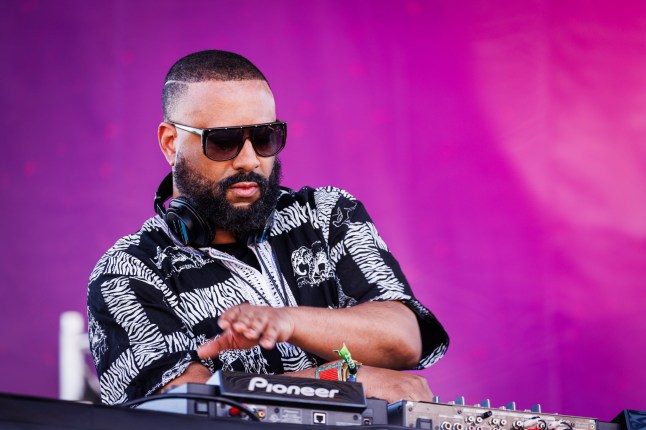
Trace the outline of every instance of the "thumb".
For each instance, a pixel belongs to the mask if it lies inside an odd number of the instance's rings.
[[[205,343],[201,345],[197,348],[197,352],[200,359],[205,359],[215,357],[221,352],[225,350],[233,348],[232,336],[231,336],[230,332],[226,332],[221,335],[216,337]]]

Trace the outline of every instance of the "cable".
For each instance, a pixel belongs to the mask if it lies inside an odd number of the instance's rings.
[[[565,425],[569,430],[574,430],[574,429],[572,425],[572,424],[564,420],[561,420],[561,423]]]
[[[244,412],[251,420],[260,422],[260,420],[253,410],[239,402],[227,398],[203,394],[191,393],[167,393],[165,394],[154,395],[137,399],[117,405],[121,407],[130,407],[135,406],[155,400],[160,400],[173,398],[199,400],[210,400],[226,404],[237,408]]]

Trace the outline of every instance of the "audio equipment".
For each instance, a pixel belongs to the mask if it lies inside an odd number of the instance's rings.
[[[515,411],[512,404],[500,409],[492,409],[485,401],[479,406],[466,406],[459,401],[451,404],[400,401],[390,405],[387,420],[385,402],[367,398],[365,408],[358,406],[362,402],[352,394],[349,398],[333,391],[343,384],[356,384],[347,382],[333,382],[329,385],[319,380],[305,380],[297,385],[277,377],[261,375],[266,382],[256,379],[250,389],[251,380],[247,380],[240,390],[233,389],[244,403],[236,410],[235,401],[222,396],[212,397],[221,391],[213,385],[189,384],[173,389],[184,393],[166,394],[166,404],[156,410],[90,404],[45,398],[0,393],[0,429],[40,430],[44,428],[100,430],[111,428],[122,430],[138,430],[152,428],[159,430],[174,430],[184,428],[195,430],[277,430],[286,428],[285,423],[293,430],[309,430],[322,425],[344,425],[349,422],[382,430],[401,430],[413,428],[440,430],[477,428],[488,429],[561,429],[632,430],[644,429],[646,411],[625,410],[612,423],[565,415],[545,414],[539,411]],[[180,408],[169,410],[175,400],[203,400],[209,398],[207,402],[175,403]],[[311,403],[293,403],[290,396],[310,397]],[[254,394],[258,397],[244,401],[246,392]],[[245,416],[244,410],[248,410],[256,417]],[[229,388],[225,388],[228,396],[233,391]],[[159,400],[142,403],[152,405]],[[151,396],[140,400],[152,399],[159,396]],[[326,404],[318,405],[319,398]],[[313,425],[296,423],[307,422]]]
[[[168,209],[165,208],[164,202],[172,196],[173,188],[172,173],[169,173],[161,182],[155,195],[154,202],[155,212],[165,221],[176,238],[183,244],[187,246],[202,247],[207,246],[213,241],[214,235],[214,228],[198,210],[192,206],[188,200],[183,197],[180,197],[170,200]]]
[[[280,375],[264,375],[219,371],[205,384],[185,384],[166,391],[172,398],[141,399],[143,403],[136,409],[142,409],[218,418],[226,417],[278,423],[356,426],[382,424],[387,424],[387,404],[385,400],[377,399],[366,399],[361,384],[348,382],[289,377]]]
[[[476,406],[468,406],[464,404],[464,397],[450,404],[436,403],[416,402],[404,400],[390,404],[388,408],[388,419],[390,424],[421,429],[438,430],[597,430],[597,420],[590,418],[586,418],[555,414],[545,414],[540,411],[540,405],[536,405],[529,411],[516,411],[514,401],[499,409],[491,408],[488,399]]]
[[[633,410],[628,409],[621,412],[612,422],[619,424],[621,430],[641,430],[646,429],[646,411]]]

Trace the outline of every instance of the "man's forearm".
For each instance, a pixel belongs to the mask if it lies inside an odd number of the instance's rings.
[[[414,313],[400,302],[392,301],[364,303],[350,308],[334,309],[303,307],[285,308],[294,322],[294,330],[289,342],[309,352],[329,360],[339,358],[333,351],[341,348],[344,341],[355,359],[371,366],[393,369],[408,369],[414,367],[420,359],[421,351],[421,341],[419,327]]]
[[[285,307],[277,308],[247,304],[234,306],[223,313],[218,321],[222,334],[199,346],[198,353],[201,358],[215,357],[222,351],[228,349],[247,349],[257,345],[272,350],[277,342],[289,342],[309,352],[329,360],[337,358],[333,350],[339,349],[345,341],[354,358],[370,366],[391,369],[405,369],[414,367],[421,355],[421,341],[419,328],[415,314],[402,303],[394,301],[364,303],[350,308],[334,309],[307,307]]]

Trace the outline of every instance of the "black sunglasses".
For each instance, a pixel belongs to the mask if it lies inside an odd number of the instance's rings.
[[[177,128],[200,136],[204,155],[214,161],[225,161],[233,159],[239,154],[243,147],[246,139],[250,140],[257,155],[263,157],[270,157],[276,155],[285,147],[287,127],[285,122],[278,121],[270,123],[239,126],[207,128],[203,129],[180,124],[168,121]]]

